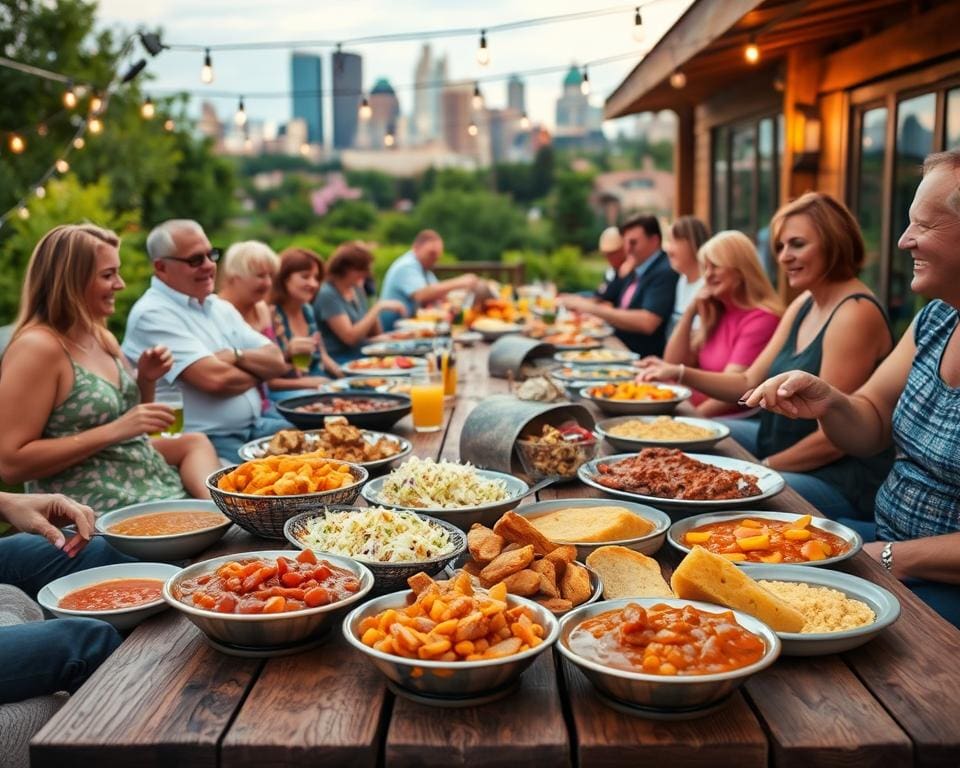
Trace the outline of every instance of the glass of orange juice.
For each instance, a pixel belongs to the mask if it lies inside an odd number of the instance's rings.
[[[441,430],[443,419],[444,389],[443,373],[438,370],[429,370],[412,375],[410,392],[413,426],[417,432],[432,432]]]
[[[453,341],[450,337],[438,337],[434,343],[434,350],[438,358],[442,379],[444,386],[444,393],[445,397],[456,397],[457,375],[456,360]]]

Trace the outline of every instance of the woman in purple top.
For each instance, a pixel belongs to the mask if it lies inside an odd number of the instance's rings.
[[[783,305],[762,269],[754,246],[748,237],[737,231],[725,231],[717,234],[701,246],[698,256],[705,284],[680,317],[665,350],[664,361],[716,372],[743,372],[750,366],[773,335],[783,311]],[[709,397],[696,390],[691,400],[699,416],[710,417],[734,414],[741,410],[736,404]]]

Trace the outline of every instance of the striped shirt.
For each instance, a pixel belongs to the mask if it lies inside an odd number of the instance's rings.
[[[903,392],[893,413],[892,430],[896,453],[893,469],[877,495],[876,514],[879,538],[883,540],[905,540],[960,531],[960,388],[951,388],[940,378],[939,367],[946,345],[958,323],[958,311],[942,301],[932,301],[918,314],[915,326],[916,355]]]

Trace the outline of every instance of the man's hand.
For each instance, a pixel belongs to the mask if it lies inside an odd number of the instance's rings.
[[[172,368],[173,360],[172,354],[168,348],[163,346],[155,346],[145,350],[140,357],[137,366],[138,377],[149,382],[156,382]]]
[[[61,494],[17,494],[5,493],[0,496],[0,514],[18,530],[28,533],[42,535],[54,546],[63,551],[70,557],[74,557],[86,544],[94,533],[94,513],[92,509]],[[78,531],[67,541],[59,527],[73,523]]]

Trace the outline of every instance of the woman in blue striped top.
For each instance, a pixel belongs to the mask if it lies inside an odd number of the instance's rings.
[[[896,462],[876,498],[876,538],[863,548],[953,624],[960,626],[960,334],[957,330],[960,313],[960,150],[929,155],[924,164],[924,175],[910,209],[910,223],[897,244],[913,258],[912,291],[933,300],[921,311],[894,351],[860,390],[847,396],[809,373],[790,372],[767,380],[750,394],[746,402],[793,418],[817,418],[831,440],[850,454],[868,456],[892,442],[896,449]]]

